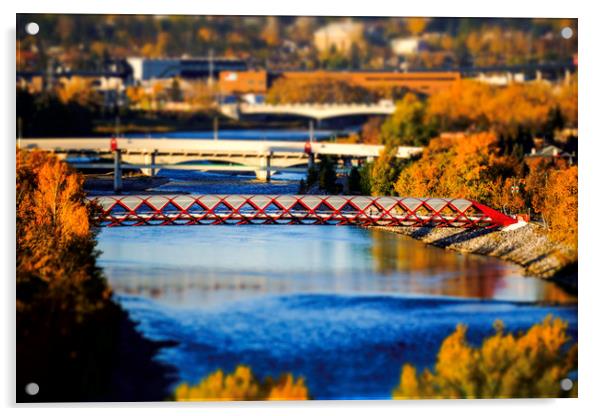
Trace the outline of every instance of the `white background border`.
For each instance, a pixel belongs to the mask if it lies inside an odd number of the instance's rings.
[[[0,378],[0,392],[2,405],[11,407],[10,412],[27,413],[40,411],[52,415],[79,414],[83,411],[105,416],[107,412],[139,413],[154,415],[169,413],[254,414],[260,415],[335,414],[364,415],[368,413],[426,415],[430,414],[493,415],[521,415],[529,412],[550,415],[571,416],[602,413],[601,366],[602,272],[598,262],[600,239],[601,193],[602,135],[599,131],[602,113],[600,104],[602,69],[600,40],[602,36],[602,17],[592,2],[579,0],[565,1],[548,0],[544,1],[507,0],[495,2],[458,0],[402,1],[372,0],[352,3],[348,0],[306,0],[295,2],[256,0],[201,1],[197,0],[79,0],[25,0],[21,1],[5,0],[1,3],[2,32],[0,69],[3,88],[1,119],[5,134],[0,140],[2,152],[2,198],[0,202],[2,239],[2,263],[5,271],[1,278],[3,300],[0,304],[4,326],[0,356],[3,362]],[[504,400],[377,402],[247,403],[209,404],[174,404],[54,405],[46,409],[35,406],[15,406],[14,321],[14,284],[15,262],[14,217],[15,59],[15,13],[120,13],[143,14],[242,14],[396,16],[545,17],[579,17],[579,127],[580,133],[579,158],[579,241],[580,245],[579,344],[579,400]]]

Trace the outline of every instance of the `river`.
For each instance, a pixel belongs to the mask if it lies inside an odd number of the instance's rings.
[[[501,319],[510,331],[524,330],[549,314],[568,320],[572,338],[577,339],[577,300],[552,283],[521,276],[518,267],[493,258],[461,254],[425,245],[418,241],[384,231],[345,226],[248,226],[136,227],[104,228],[99,235],[100,261],[121,305],[126,309],[144,336],[156,341],[175,341],[175,345],[162,348],[156,359],[175,367],[179,380],[194,383],[219,368],[229,373],[239,364],[247,364],[260,377],[288,372],[304,377],[312,397],[318,399],[387,399],[398,382],[401,366],[408,361],[420,368],[433,365],[441,342],[460,323],[467,323],[469,340],[476,343],[492,333],[494,320]]]

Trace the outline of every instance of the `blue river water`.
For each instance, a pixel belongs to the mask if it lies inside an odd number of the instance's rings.
[[[244,130],[219,130],[217,134],[219,140],[267,140],[290,141],[306,141],[310,139],[310,134],[309,130],[294,130],[254,129],[248,129]],[[143,138],[150,137],[154,138],[195,139],[214,139],[214,131],[179,131],[177,132],[154,133],[148,134],[127,134],[126,137],[133,138]],[[333,130],[314,130],[313,134],[314,140],[322,140],[329,139],[337,135],[337,132]]]
[[[492,324],[500,318],[509,331],[524,330],[550,314],[568,321],[571,338],[577,339],[577,300],[552,283],[521,276],[518,267],[492,258],[461,254],[427,246],[417,241],[383,231],[348,227],[322,226],[249,226],[143,227],[104,228],[99,235],[100,262],[121,304],[137,324],[140,332],[150,339],[177,342],[174,346],[162,348],[156,359],[174,366],[180,380],[195,383],[218,368],[230,373],[238,364],[247,364],[260,377],[288,372],[304,377],[312,397],[318,399],[387,399],[399,381],[401,365],[408,362],[422,368],[433,365],[441,342],[460,323],[467,324],[469,341],[476,343],[494,332]]]

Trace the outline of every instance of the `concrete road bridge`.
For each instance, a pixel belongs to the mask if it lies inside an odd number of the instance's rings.
[[[365,115],[390,115],[394,113],[396,107],[394,103],[389,101],[384,101],[374,104],[309,104],[249,104],[245,103],[229,104],[224,104],[220,106],[221,113],[234,119],[238,119],[245,116],[258,115],[268,115],[299,116],[319,121],[332,118]]]
[[[322,156],[331,156],[345,160],[361,160],[376,158],[385,146],[379,145],[326,143],[314,142],[310,143],[283,141],[235,140],[212,140],[157,138],[114,139],[102,138],[41,138],[37,139],[19,139],[19,147],[26,149],[40,149],[53,152],[68,161],[77,160],[77,156],[100,157],[110,157],[115,159],[116,164],[125,163],[132,167],[142,169],[145,173],[153,175],[156,170],[164,168],[206,171],[254,171],[258,178],[268,180],[273,172],[297,167],[297,171],[313,163]],[[422,147],[399,147],[396,156],[400,158],[409,158],[421,152]],[[91,167],[108,167],[93,163],[80,165]],[[183,164],[200,161],[213,163],[189,165]],[[122,166],[115,166],[116,171]]]
[[[89,198],[100,207],[98,219],[101,226],[129,226],[247,224],[313,224],[360,225],[367,226],[382,225],[414,227],[418,226],[472,228],[504,227],[517,223],[517,220],[477,202],[465,199],[322,195],[129,195],[125,196],[102,196]]]

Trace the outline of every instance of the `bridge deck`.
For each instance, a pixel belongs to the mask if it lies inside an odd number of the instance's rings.
[[[91,198],[100,208],[98,218],[102,226],[238,224],[317,224],[362,225],[424,226],[471,228],[507,226],[516,222],[516,220],[488,207],[473,201],[464,199],[392,197],[299,195],[157,195],[131,196],[104,196]]]
[[[269,153],[275,159],[280,158],[306,158],[307,144],[303,142],[282,141],[246,140],[214,140],[196,139],[138,138],[134,139],[118,138],[116,143],[125,155],[145,155],[155,153],[160,156],[179,156],[227,158],[235,156],[251,158],[262,157]],[[25,149],[37,149],[53,151],[58,153],[91,154],[110,154],[110,138],[37,138],[35,139],[20,139],[20,146]],[[360,158],[377,157],[385,146],[379,145],[312,142],[309,146],[309,150],[316,155],[330,155],[355,157]],[[402,147],[398,148],[397,158],[408,158],[421,152],[421,147]]]

